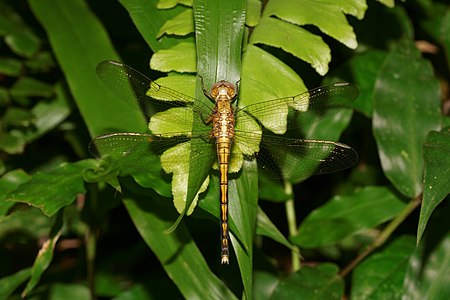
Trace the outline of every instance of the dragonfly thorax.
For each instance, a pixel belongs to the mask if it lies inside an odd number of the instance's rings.
[[[212,99],[215,99],[217,102],[217,99],[221,98],[223,99],[224,97],[230,100],[234,99],[236,95],[236,89],[234,85],[230,83],[223,80],[222,81],[215,83],[212,85],[210,94]]]

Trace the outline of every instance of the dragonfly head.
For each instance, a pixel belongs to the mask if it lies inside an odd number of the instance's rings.
[[[223,80],[218,82],[217,82],[212,85],[210,94],[212,98],[216,100],[220,97],[225,97],[229,99],[229,100],[233,100],[236,96],[236,89],[235,85],[232,84]]]

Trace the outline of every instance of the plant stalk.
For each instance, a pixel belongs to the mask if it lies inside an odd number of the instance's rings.
[[[294,200],[295,199],[291,198],[285,202],[285,207],[286,211],[288,228],[290,237],[297,235],[297,226],[295,208]],[[300,261],[300,249],[295,245],[291,251],[292,265],[292,272],[296,272],[301,268]],[[292,184],[288,182],[285,182],[284,187],[286,194],[292,195]]]

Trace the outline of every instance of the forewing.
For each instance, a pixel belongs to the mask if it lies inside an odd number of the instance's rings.
[[[247,106],[237,110],[236,115],[236,119],[240,120],[242,127],[245,128],[247,122],[252,122],[247,115],[250,115],[257,119],[265,128],[277,134],[284,134],[288,129],[297,128],[300,126],[310,126],[320,120],[325,114],[336,113],[344,108],[350,108],[352,103],[355,101],[358,95],[358,91],[356,87],[349,83],[337,83],[313,89],[295,96],[276,99],[253,104]],[[289,110],[297,112],[295,115],[299,120],[293,120],[288,118]]]
[[[131,67],[119,62],[111,61],[104,61],[97,65],[96,71],[99,78],[103,83],[107,87],[120,98],[134,108],[143,112],[146,116],[151,117],[156,113],[175,107],[187,107],[200,116],[202,120],[206,120],[212,112],[211,108],[189,96],[166,87],[159,85],[147,77]],[[181,113],[177,118],[170,121],[175,123],[192,125],[192,113],[188,115]]]

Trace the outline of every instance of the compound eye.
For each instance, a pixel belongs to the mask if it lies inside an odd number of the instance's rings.
[[[236,89],[234,85],[228,82],[222,80],[222,81],[214,83],[211,88],[211,93],[210,93],[213,98],[215,98],[221,93],[225,93],[228,97],[233,98],[236,94]]]

